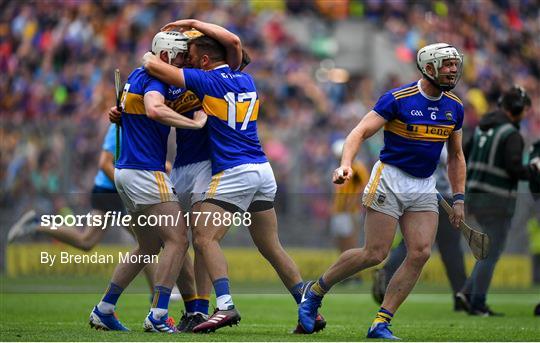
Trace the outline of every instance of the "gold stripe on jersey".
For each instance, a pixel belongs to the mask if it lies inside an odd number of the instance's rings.
[[[166,105],[168,106],[176,112],[181,114],[201,107],[201,104],[198,98],[192,91],[187,91],[176,99],[172,101],[166,101]]]
[[[397,96],[403,93],[406,93],[411,91],[418,87],[416,86],[418,85],[412,85],[414,86],[407,87],[398,91],[393,92],[392,95]]]
[[[133,114],[146,115],[146,110],[144,104],[144,96],[140,94],[137,94],[128,92],[125,99],[124,106],[124,111],[130,114]]]
[[[444,96],[445,95],[451,99],[457,102],[462,105],[463,105],[462,101],[461,101],[458,96],[450,92],[444,92]]]
[[[373,202],[374,198],[376,194],[376,190],[379,184],[382,171],[384,167],[384,163],[380,162],[380,163],[376,171],[375,175],[371,184],[368,191],[368,194],[365,199],[364,204],[367,207],[371,206]]]
[[[400,96],[395,97],[396,100],[407,97],[415,95],[419,93],[419,89],[418,89],[414,90],[414,91],[399,95]]]
[[[359,162],[355,162],[352,166],[353,171],[353,175],[351,179],[347,181],[342,185],[336,185],[333,203],[333,213],[355,213],[361,211],[360,203],[358,200],[369,178],[369,173],[363,164]]]
[[[385,131],[389,131],[402,137],[414,140],[420,140],[434,142],[441,142],[446,141],[452,132],[455,125],[438,125],[416,124],[408,124],[396,119],[394,119],[386,123],[384,127]]]
[[[224,99],[217,98],[207,95],[205,95],[202,102],[202,106],[205,112],[209,115],[217,117],[222,120],[228,122],[228,102]],[[250,101],[243,102],[236,102],[236,122],[243,122],[248,111]],[[257,99],[253,108],[251,116],[249,121],[253,121],[257,120],[258,116],[259,108],[259,99]]]

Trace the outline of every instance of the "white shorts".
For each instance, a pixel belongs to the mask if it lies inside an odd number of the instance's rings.
[[[205,192],[205,200],[210,199],[216,199],[236,206],[245,212],[249,208],[250,204],[256,201],[266,201],[273,202],[277,189],[275,178],[270,164],[267,162],[259,164],[246,164],[234,167],[213,175],[210,183]]]
[[[354,231],[356,227],[360,227],[361,221],[361,213],[337,213],[332,215],[330,219],[330,231],[333,237],[337,237],[337,238],[350,236]]]
[[[189,211],[194,204],[204,199],[204,193],[207,189],[212,177],[211,172],[211,162],[207,160],[172,169],[170,178],[174,186],[183,211]]]
[[[115,169],[115,183],[118,193],[127,209],[131,213],[135,213],[140,211],[151,205],[172,201],[177,201],[174,188],[167,174],[160,171],[153,171],[129,169]]]
[[[435,178],[431,176],[427,178],[417,178],[406,173],[394,166],[377,161],[373,167],[370,179],[364,190],[363,198],[362,199],[364,206],[391,216],[398,219],[407,211],[430,211],[438,213],[438,204],[435,185]]]

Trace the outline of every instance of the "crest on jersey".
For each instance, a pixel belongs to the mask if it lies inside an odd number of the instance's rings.
[[[383,205],[385,201],[386,197],[384,194],[380,194],[377,199],[377,204],[379,205]]]
[[[446,111],[445,114],[445,116],[447,120],[451,120],[453,119],[452,112],[450,111]]]

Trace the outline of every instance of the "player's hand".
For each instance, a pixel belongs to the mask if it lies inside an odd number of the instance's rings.
[[[121,120],[121,113],[117,108],[116,106],[112,107],[111,107],[108,112],[109,119],[111,123],[120,124]]]
[[[203,110],[198,110],[200,111],[196,111],[194,114],[193,120],[197,122],[200,126],[200,128],[203,128],[207,121],[208,116],[207,115]]]
[[[353,173],[352,168],[348,166],[340,166],[340,167],[336,169],[333,173],[333,183],[338,184],[343,184],[343,183],[351,178]]]
[[[172,22],[168,23],[160,29],[162,30],[160,31],[166,31],[177,30],[180,32],[188,31],[189,30],[196,24],[193,23],[197,20],[191,19],[181,19],[183,20],[179,20]]]
[[[165,164],[165,170],[167,175],[171,175],[170,174],[172,170],[172,165],[170,161],[169,163],[168,159]]]
[[[460,222],[464,220],[464,215],[465,217],[464,210],[464,203],[462,202],[458,202],[453,204],[453,214],[449,216],[449,219],[452,225],[454,225],[456,228],[459,227]]]
[[[147,52],[143,55],[142,59],[142,63],[145,68],[147,68],[149,62],[153,61],[154,60],[159,58],[151,52]]]

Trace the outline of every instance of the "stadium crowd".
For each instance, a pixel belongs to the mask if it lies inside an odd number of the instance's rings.
[[[336,163],[330,148],[335,139],[343,138],[365,113],[372,107],[382,91],[412,80],[401,79],[399,75],[391,75],[381,84],[376,84],[370,72],[352,76],[348,83],[334,83],[315,77],[323,56],[315,48],[298,46],[293,32],[287,32],[285,22],[295,16],[310,16],[329,28],[344,19],[368,21],[378,30],[385,30],[394,44],[396,59],[411,64],[418,48],[424,44],[441,41],[456,45],[465,55],[464,77],[455,91],[464,100],[466,137],[486,111],[494,105],[503,87],[516,82],[525,87],[531,97],[533,106],[521,127],[528,144],[540,136],[540,29],[538,0],[511,1],[416,1],[412,4],[404,0],[334,1],[331,9],[325,1],[276,0],[272,1],[198,1],[174,2],[117,0],[101,2],[78,1],[43,1],[3,2],[0,29],[0,101],[2,142],[0,146],[1,200],[2,208],[36,206],[35,201],[42,199],[44,208],[55,211],[66,205],[61,194],[51,203],[48,194],[89,192],[96,169],[96,160],[108,121],[104,113],[114,101],[113,69],[119,67],[125,77],[149,48],[152,37],[164,23],[180,18],[196,18],[221,25],[239,35],[251,56],[252,62],[246,71],[254,75],[262,100],[259,128],[261,140],[275,171],[281,195],[289,193],[327,194],[312,201],[307,209],[314,219],[328,219],[332,188],[329,175]],[[363,154],[370,167],[377,155],[377,146]]]

